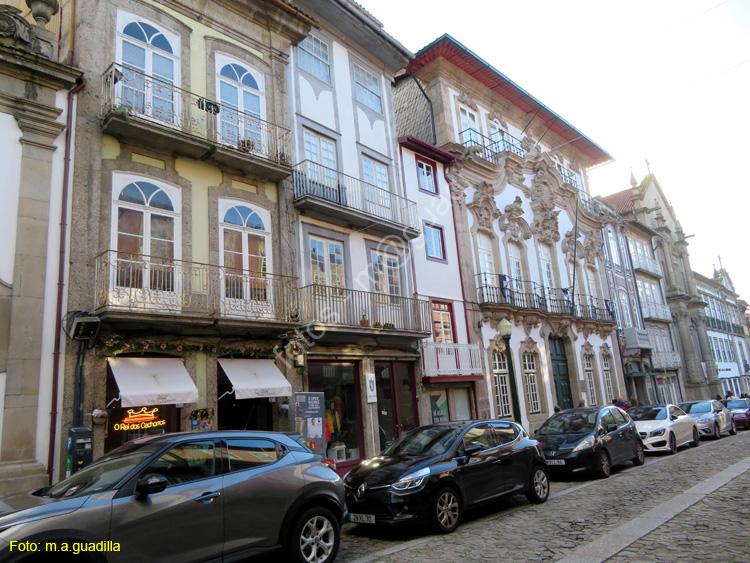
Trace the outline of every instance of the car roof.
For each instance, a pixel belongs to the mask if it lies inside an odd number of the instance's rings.
[[[258,438],[262,437],[274,439],[286,439],[294,441],[294,437],[300,434],[269,431],[233,430],[218,430],[216,431],[186,432],[180,432],[151,435],[145,436],[137,439],[139,443],[171,443],[196,439],[208,439],[235,438],[239,437]]]

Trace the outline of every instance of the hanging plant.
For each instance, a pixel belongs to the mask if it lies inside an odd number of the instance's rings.
[[[107,338],[97,340],[97,347],[102,350],[103,355],[114,358],[123,353],[139,353],[143,354],[156,351],[185,356],[190,353],[197,352],[206,352],[215,356],[222,356],[270,359],[274,358],[273,348],[253,348],[242,345],[198,344],[179,342],[163,342],[159,343],[149,340],[142,341],[132,340],[126,340],[116,334]]]

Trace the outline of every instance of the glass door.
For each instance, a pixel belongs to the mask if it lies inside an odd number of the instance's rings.
[[[412,364],[406,363],[390,362],[392,363],[376,363],[375,372],[377,394],[378,426],[379,442],[381,451],[404,433],[409,431],[418,425],[418,419],[416,415],[413,370]]]

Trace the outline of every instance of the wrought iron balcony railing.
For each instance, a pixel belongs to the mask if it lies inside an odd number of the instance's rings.
[[[430,318],[429,301],[425,300],[358,290],[316,284],[300,287],[300,316],[303,323],[374,329],[426,333],[430,332]]]
[[[661,277],[662,273],[660,265],[658,261],[648,256],[637,253],[632,253],[631,256],[634,269],[644,271],[653,275]]]
[[[397,225],[418,231],[420,229],[416,203],[388,190],[380,188],[372,184],[313,162],[306,160],[295,165],[293,175],[294,180],[295,200],[310,197],[362,213],[372,218],[391,222]]]
[[[555,163],[556,168],[561,175],[564,182],[569,184],[576,188],[579,188],[579,179],[577,174],[573,172],[569,169],[561,164]]]
[[[518,308],[533,309],[552,314],[566,315],[609,322],[615,322],[614,312],[611,303],[605,300],[584,294],[573,294],[570,288],[549,288],[535,282],[515,279],[503,275],[493,274],[477,274],[477,281],[479,304],[511,305]]]
[[[466,147],[478,146],[482,149],[479,155],[484,159],[495,164],[499,164],[499,155],[503,152],[512,152],[524,159],[525,153],[521,141],[506,132],[501,138],[494,140],[483,135],[473,128],[468,128],[460,133],[462,144]]]
[[[198,315],[208,317],[297,323],[299,317],[298,294],[298,278],[265,273],[231,269],[216,265],[127,253],[109,250],[96,257],[95,284],[96,288],[95,305],[97,310],[138,312],[148,314]]]
[[[655,369],[676,369],[681,367],[681,359],[679,353],[675,352],[670,352],[654,351],[651,356],[652,362],[652,367]]]
[[[422,346],[423,372],[423,377],[450,376],[468,376],[482,374],[481,355],[479,344],[464,344],[446,343],[424,342]]]
[[[124,65],[112,63],[103,75],[103,112],[105,116],[118,113],[137,118],[243,153],[284,166],[291,166],[291,133],[289,129],[266,121],[251,113],[240,111],[228,104],[219,103],[180,88],[169,82]]]
[[[671,312],[668,306],[660,303],[646,300],[641,300],[642,311],[644,318],[668,321],[672,320]]]

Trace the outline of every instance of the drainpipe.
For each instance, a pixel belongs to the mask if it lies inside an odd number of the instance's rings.
[[[67,232],[67,216],[72,137],[74,96],[85,88],[87,84],[85,78],[81,75],[76,86],[70,90],[68,95],[65,142],[65,147],[60,228],[57,302],[56,313],[55,336],[53,356],[50,433],[47,466],[47,471],[50,485],[53,481],[53,473],[58,410],[57,409],[60,374],[60,366],[61,328],[63,313],[65,259]]]

